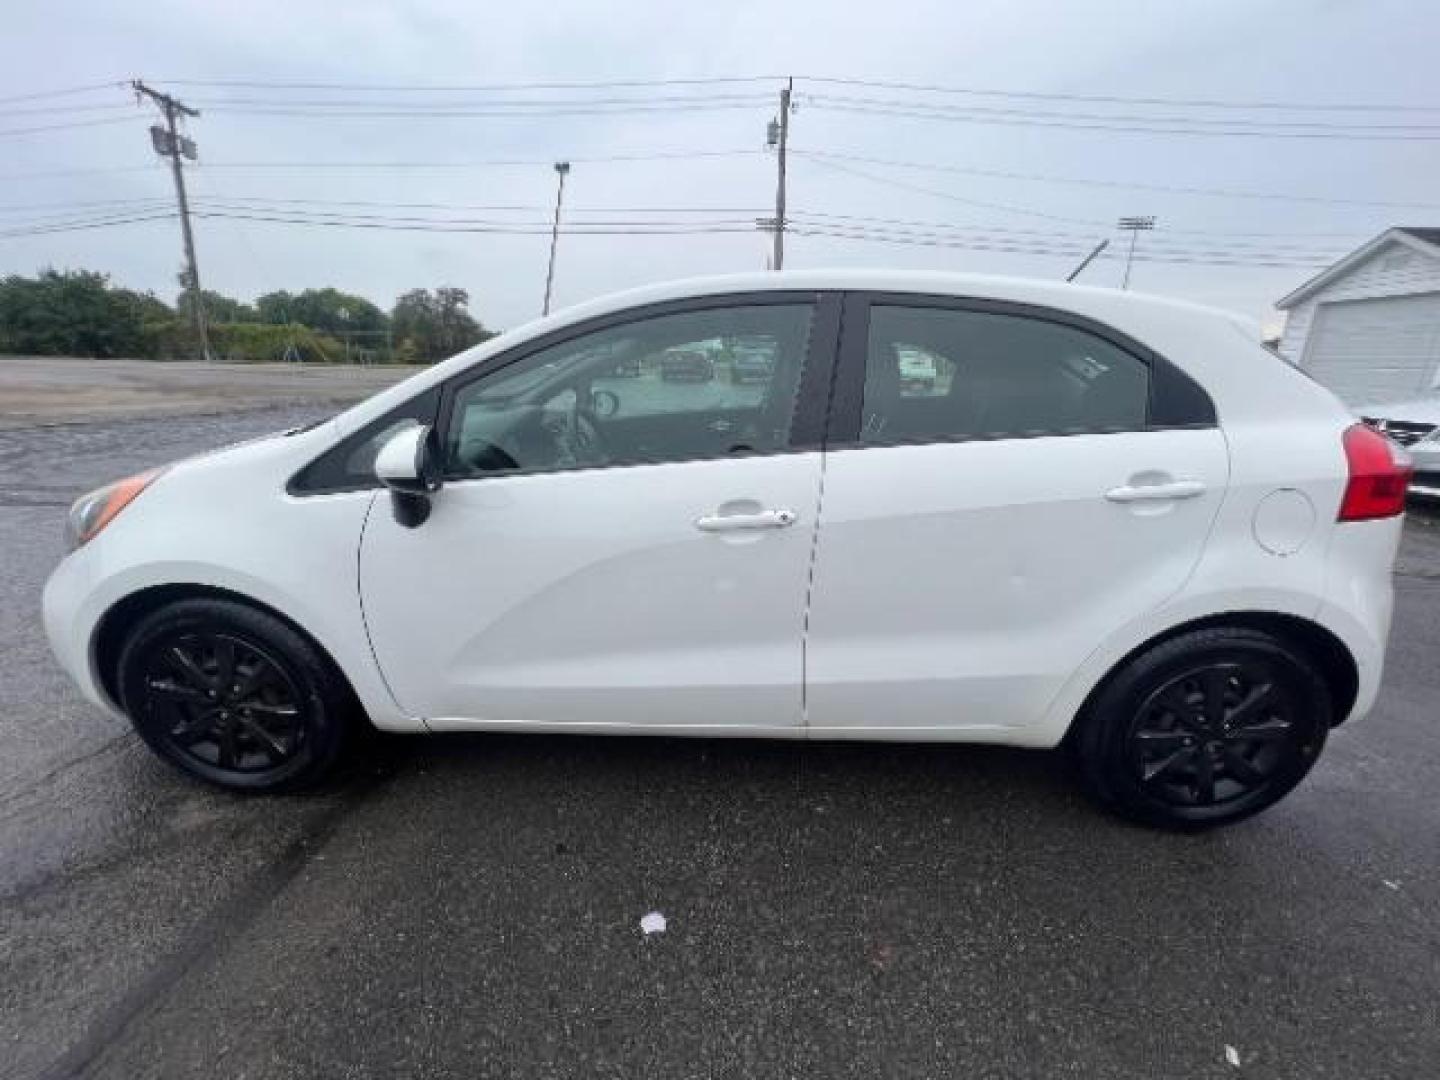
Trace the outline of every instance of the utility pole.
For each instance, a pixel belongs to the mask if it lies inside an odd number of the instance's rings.
[[[550,313],[554,272],[558,239],[558,233],[561,216],[565,180],[570,168],[570,162],[555,162],[554,168],[558,178],[556,199],[542,313],[542,317]]]
[[[151,126],[152,142],[157,153],[170,159],[180,215],[186,267],[186,285],[190,295],[192,314],[201,359],[208,362],[211,358],[204,308],[182,163],[182,156],[196,161],[197,153],[194,141],[179,135],[177,128],[177,116],[198,117],[200,113],[169,95],[153,90],[139,80],[133,80],[132,85],[138,99],[142,96],[149,97],[161,109],[166,121],[165,127]]]
[[[780,108],[778,118],[770,122],[766,144],[777,150],[777,175],[776,208],[774,223],[774,245],[772,267],[775,271],[783,270],[784,254],[784,235],[786,227],[786,182],[788,133],[793,87],[793,78],[789,78],[780,93]]]
[[[1109,245],[1109,239],[1102,239],[1067,277],[1066,282],[1073,282],[1088,265]]]
[[[1116,227],[1122,231],[1129,231],[1131,235],[1126,261],[1124,275],[1122,283],[1122,289],[1128,289],[1131,271],[1131,266],[1135,251],[1138,232],[1153,230],[1156,218],[1152,216],[1140,216],[1136,217],[1120,217]]]

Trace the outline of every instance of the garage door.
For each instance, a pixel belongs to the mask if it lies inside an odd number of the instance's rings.
[[[1407,297],[1325,303],[1320,306],[1302,367],[1351,406],[1411,398],[1432,393],[1440,360],[1440,292]]]

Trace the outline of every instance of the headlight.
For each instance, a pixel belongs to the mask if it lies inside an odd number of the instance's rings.
[[[84,495],[72,505],[66,521],[65,534],[68,549],[73,550],[84,544],[100,533],[114,518],[164,472],[164,468],[156,468],[122,479]]]

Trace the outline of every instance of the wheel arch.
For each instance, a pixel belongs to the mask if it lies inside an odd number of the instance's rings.
[[[1358,698],[1360,681],[1359,668],[1351,651],[1335,633],[1314,620],[1284,612],[1239,610],[1212,614],[1173,625],[1145,640],[1120,657],[1091,688],[1077,712],[1065,736],[1067,742],[1098,696],[1114,677],[1137,656],[1167,641],[1196,630],[1219,627],[1233,627],[1264,632],[1301,650],[1313,661],[1325,680],[1335,700],[1335,720],[1332,726],[1339,726],[1350,714]]]
[[[118,690],[119,658],[129,631],[148,614],[170,604],[189,599],[223,600],[247,606],[276,618],[313,645],[326,659],[338,674],[361,713],[365,711],[349,675],[328,648],[289,614],[251,596],[228,588],[194,583],[166,583],[146,587],[126,595],[112,605],[99,620],[93,637],[91,650],[96,680],[108,700],[118,709],[120,705]]]

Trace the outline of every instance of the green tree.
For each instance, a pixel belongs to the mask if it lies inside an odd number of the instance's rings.
[[[120,356],[145,354],[147,350],[146,323],[173,319],[172,311],[152,295],[109,287],[108,276],[94,272],[45,269],[34,278],[13,275],[0,280],[0,351],[41,355]]]
[[[398,298],[391,315],[391,323],[399,354],[414,356],[422,362],[434,362],[493,336],[468,311],[469,296],[467,290],[451,287],[441,287],[432,292],[425,289],[410,290]]]
[[[388,321],[384,312],[369,300],[331,288],[309,289],[293,294],[282,290],[260,296],[255,304],[260,321],[279,325],[295,323],[328,333],[384,331]]]
[[[259,316],[255,307],[238,300],[207,289],[201,289],[201,296],[207,321],[213,323],[253,323],[262,321]],[[176,313],[183,321],[192,321],[191,294],[187,291],[182,291],[177,298]]]

